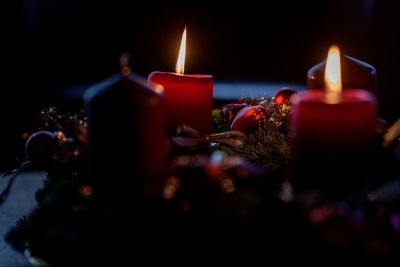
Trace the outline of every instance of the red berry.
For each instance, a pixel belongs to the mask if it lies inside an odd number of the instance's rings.
[[[251,107],[246,107],[240,110],[237,114],[231,125],[231,130],[235,130],[239,131],[246,132],[258,127],[265,125],[268,114],[267,110],[262,106],[249,106]]]

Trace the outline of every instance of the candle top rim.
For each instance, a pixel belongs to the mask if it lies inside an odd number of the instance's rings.
[[[346,89],[342,91],[341,96],[339,103],[349,103],[370,102],[377,102],[376,96],[370,92],[363,89],[354,89]],[[299,92],[296,96],[297,100],[301,100],[303,102],[323,102],[327,104],[325,100],[325,96],[326,92],[320,89],[307,89],[309,90]],[[336,104],[331,104],[334,105]]]
[[[120,73],[117,73],[87,88],[83,95],[83,101],[88,103],[94,98],[104,95],[110,88],[114,87],[118,87],[118,85],[123,81],[127,81],[135,87],[140,87],[144,90],[149,94],[159,97],[163,97],[163,89],[158,85],[148,84],[145,78],[135,73],[132,72],[128,75],[124,75]],[[121,87],[126,87],[127,85],[119,85]]]
[[[150,73],[149,78],[155,76],[160,75],[164,75],[177,77],[188,78],[208,78],[212,79],[213,77],[212,75],[206,74],[179,74],[175,72],[168,72],[158,71],[154,71]]]
[[[370,64],[363,61],[347,55],[343,54],[341,56],[342,65],[341,63],[342,71],[343,73],[343,65],[346,70],[346,68],[350,68],[353,70],[364,71],[370,75],[376,75],[376,71],[375,67]],[[307,72],[307,76],[313,80],[313,76],[317,74],[325,71],[326,59],[325,59],[310,68]]]

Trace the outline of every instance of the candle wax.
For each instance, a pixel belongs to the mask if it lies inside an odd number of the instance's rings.
[[[374,67],[366,63],[351,57],[344,55],[341,58],[341,71],[342,85],[344,89],[349,88],[360,89],[364,89],[370,92],[377,94],[377,82],[376,71]],[[311,89],[324,90],[324,85],[325,69],[326,61],[324,61],[309,69],[307,76],[307,88]]]
[[[364,90],[348,89],[342,92],[340,103],[330,104],[325,101],[325,90],[311,90],[300,92],[295,100],[290,125],[291,133],[292,163],[295,175],[299,177],[299,183],[307,184],[309,181],[315,185],[328,184],[330,189],[342,190],[348,184],[358,179],[352,176],[362,175],[372,157],[373,143],[375,134],[376,108],[376,99],[374,95]],[[351,178],[344,183],[339,179],[345,179],[344,177]],[[308,182],[302,179],[309,179]]]
[[[166,128],[163,105],[163,96],[159,89],[148,86],[145,79],[135,74],[126,75],[117,74],[97,84],[87,90],[84,96],[85,107],[88,114],[88,151],[89,155],[88,164],[90,174],[93,184],[103,190],[119,194],[118,191],[126,190],[131,191],[135,189],[129,185],[136,186],[146,180],[162,174],[164,170],[164,165],[168,151],[167,147]]]
[[[195,129],[201,134],[211,134],[211,125],[213,89],[213,80],[211,75],[187,75],[165,72],[152,72],[148,78],[149,83],[154,83],[162,85],[165,90],[165,101],[168,131],[173,134],[179,125],[186,124]]]

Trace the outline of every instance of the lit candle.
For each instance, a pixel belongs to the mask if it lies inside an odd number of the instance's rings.
[[[377,108],[376,97],[368,91],[360,89],[348,89],[342,91],[342,85],[340,67],[340,53],[338,48],[334,46],[329,50],[325,72],[325,90],[318,89],[304,91],[297,94],[294,100],[293,113],[290,121],[291,125],[292,159],[296,176],[315,178],[308,181],[317,184],[326,183],[333,188],[336,181],[348,175],[358,173],[360,165],[365,167],[366,162],[371,159]],[[326,176],[337,176],[335,181],[324,181]]]
[[[211,75],[192,75],[184,74],[184,70],[186,46],[186,27],[182,36],[181,45],[176,67],[176,73],[154,71],[149,76],[147,81],[162,85],[165,90],[165,103],[167,115],[167,124],[169,133],[175,133],[178,126],[184,124],[188,125],[196,130],[201,134],[211,134],[211,116],[212,108],[213,86],[213,79]]]
[[[377,82],[376,71],[374,67],[367,63],[363,62],[359,60],[346,55],[341,56],[341,74],[343,89],[353,88],[356,89],[364,89],[368,91],[377,94]],[[309,69],[307,76],[307,89],[324,89],[324,76],[326,64],[326,60]]]

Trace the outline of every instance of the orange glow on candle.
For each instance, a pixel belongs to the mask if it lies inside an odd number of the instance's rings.
[[[341,95],[342,89],[341,72],[340,51],[337,46],[331,46],[329,50],[325,70],[325,83],[326,101],[329,103],[335,103],[339,102]]]
[[[178,57],[176,66],[175,71],[178,74],[184,74],[184,66],[185,62],[186,46],[186,26],[182,35],[182,36],[180,48],[179,55]]]

